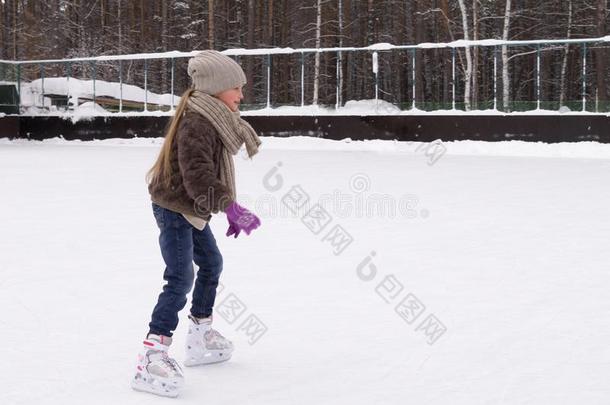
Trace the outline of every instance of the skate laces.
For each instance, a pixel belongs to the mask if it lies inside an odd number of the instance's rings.
[[[230,346],[231,342],[227,339],[218,331],[212,328],[205,332],[204,336],[207,344],[208,344],[214,348],[225,348]]]
[[[176,360],[170,357],[169,356],[167,352],[162,352],[161,359],[162,362],[174,373],[180,373],[180,368]]]
[[[158,363],[158,366],[165,370],[169,374],[180,374],[181,370],[177,362],[173,358],[169,357],[168,352],[169,346],[172,342],[172,338],[165,336],[153,334],[149,334],[143,343],[147,350],[146,354],[150,363]]]
[[[167,351],[163,350],[159,350],[151,349],[147,355],[150,364],[154,365],[155,364],[160,367],[166,371],[168,375],[181,375],[181,370],[176,360],[170,357]]]
[[[211,341],[222,340],[226,340],[226,338],[216,330],[211,328],[204,334],[206,335],[206,339]]]

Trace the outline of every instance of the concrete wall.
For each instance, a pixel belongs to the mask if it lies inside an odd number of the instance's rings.
[[[610,144],[610,117],[599,115],[584,116],[570,115],[535,116],[531,115],[487,116],[421,115],[417,116],[322,116],[318,117],[298,116],[258,116],[244,117],[261,135],[286,137],[297,135],[305,135],[330,139],[351,138],[355,140],[379,139],[411,141],[454,140],[482,140],[489,141],[516,140],[553,142],[597,141]],[[98,117],[73,123],[69,120],[56,117],[5,116],[0,119],[0,137],[35,139],[39,140],[61,136],[66,139],[76,139],[85,140],[115,138],[151,137],[162,137],[169,117]]]

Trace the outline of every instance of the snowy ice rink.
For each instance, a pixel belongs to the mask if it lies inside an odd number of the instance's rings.
[[[236,343],[236,354],[228,363],[186,369],[186,388],[176,401],[132,391],[129,386],[136,356],[162,282],[163,266],[144,176],[156,155],[161,141],[140,140],[85,143],[57,141],[33,142],[0,140],[0,187],[2,194],[0,217],[0,319],[2,354],[0,405],[75,404],[266,404],[608,404],[610,400],[610,277],[608,273],[610,260],[610,147],[596,144],[550,145],[463,142],[446,144],[447,152],[432,166],[420,145],[376,142],[334,142],[303,138],[265,139],[260,153],[252,162],[236,156],[238,187],[242,202],[261,216],[262,226],[248,237],[225,238],[226,218],[218,214],[211,224],[226,262],[217,303],[216,327]],[[287,210],[296,187],[314,203],[320,200],[331,222],[319,231],[321,223],[303,219]],[[185,326],[183,321],[175,334],[174,355],[182,361]],[[350,236],[337,245],[337,230],[345,230]]]

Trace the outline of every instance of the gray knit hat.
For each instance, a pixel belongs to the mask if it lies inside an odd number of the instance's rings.
[[[247,82],[245,74],[239,64],[229,57],[217,51],[211,50],[207,50],[199,53],[189,60],[188,65],[188,73],[192,80],[193,88],[211,95],[215,95],[226,90],[244,85]]]

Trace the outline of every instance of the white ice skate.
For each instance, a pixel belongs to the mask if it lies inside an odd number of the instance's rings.
[[[162,396],[171,397],[176,397],[184,382],[182,370],[176,361],[168,355],[167,351],[171,342],[171,338],[154,335],[149,335],[144,342],[143,349],[138,356],[138,361],[136,367],[136,372],[131,384],[134,390],[147,392]],[[162,344],[161,341],[168,344]]]
[[[189,329],[186,341],[186,354],[184,362],[185,366],[194,366],[203,364],[207,364],[225,361],[230,359],[233,351],[233,343],[224,337],[217,331],[211,327],[212,317],[201,319],[190,316]]]

